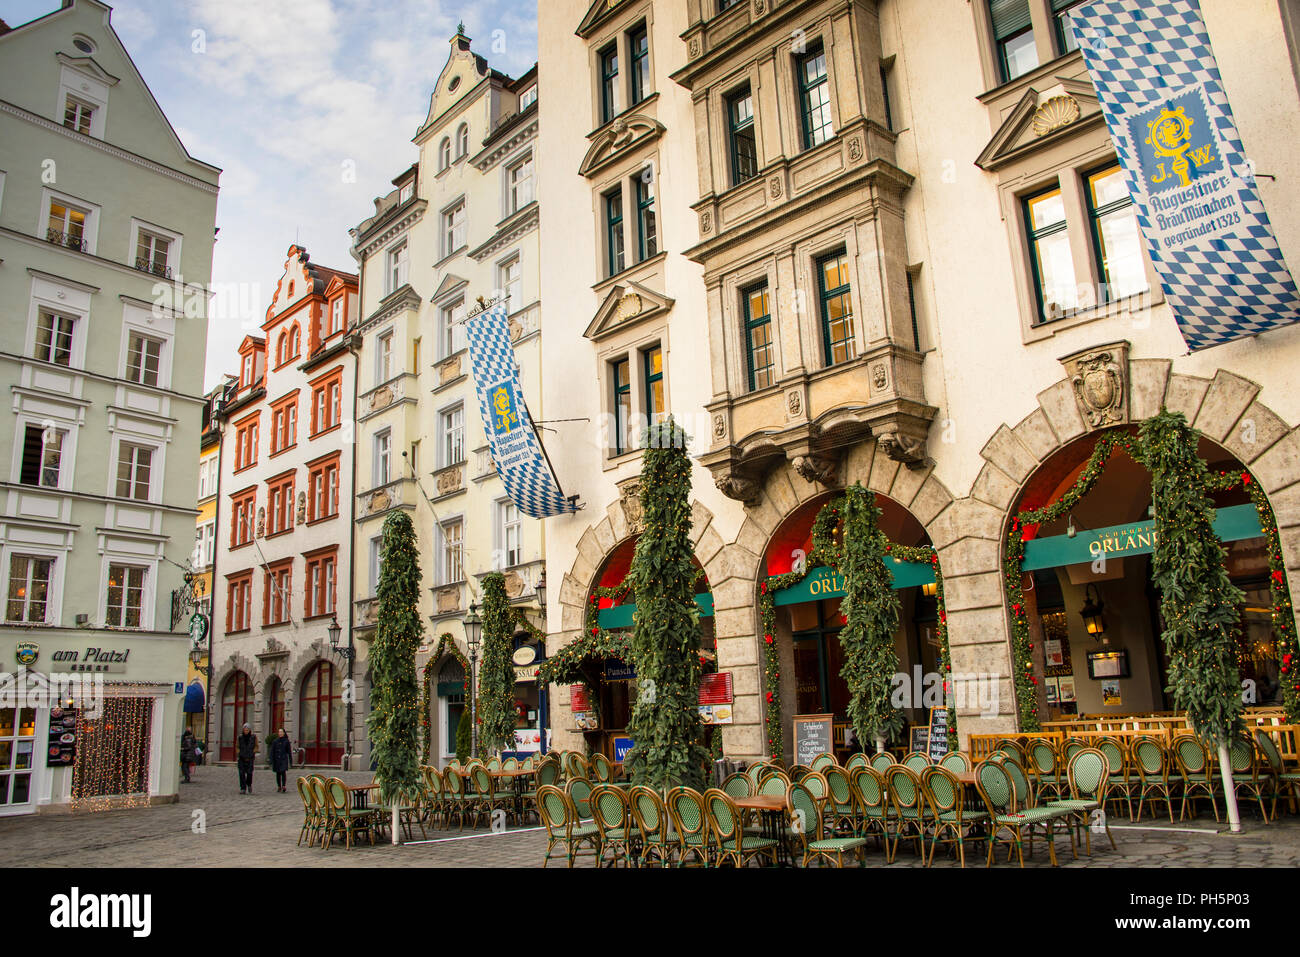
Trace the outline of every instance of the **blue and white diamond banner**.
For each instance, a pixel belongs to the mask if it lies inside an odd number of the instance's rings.
[[[1189,349],[1194,351],[1249,336],[1300,320],[1300,296],[1279,248],[1242,145],[1197,0],[1095,0],[1070,12],[1070,21],[1098,95],[1155,269]]]
[[[482,418],[492,457],[510,498],[522,513],[535,519],[576,511],[564,497],[535,432],[524,400],[509,334],[506,308],[504,300],[467,320],[468,347]]]

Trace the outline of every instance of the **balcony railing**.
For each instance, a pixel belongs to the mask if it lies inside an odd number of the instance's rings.
[[[172,270],[164,264],[156,263],[144,258],[137,258],[135,261],[135,269],[152,274],[152,275],[168,279],[172,279]]]
[[[50,229],[47,233],[46,238],[48,242],[82,252],[86,252],[86,242],[81,235]]]

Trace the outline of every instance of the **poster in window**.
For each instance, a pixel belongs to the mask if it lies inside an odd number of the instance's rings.
[[[1058,689],[1058,700],[1063,704],[1069,704],[1077,701],[1075,684],[1075,680],[1073,676],[1061,677],[1057,679]]]
[[[1062,643],[1060,639],[1049,638],[1044,641],[1044,647],[1045,663],[1048,668],[1061,667],[1064,662]]]
[[[1120,684],[1118,679],[1106,679],[1101,682],[1102,705],[1106,707],[1116,707],[1122,705],[1122,699],[1120,691]]]
[[[1059,679],[1048,676],[1045,680],[1046,699],[1048,706],[1053,707],[1059,703],[1059,687],[1058,683]]]

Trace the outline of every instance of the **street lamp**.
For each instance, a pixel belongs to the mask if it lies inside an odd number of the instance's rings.
[[[477,657],[480,645],[482,623],[477,613],[477,603],[471,603],[463,624],[468,648],[471,672],[470,679],[471,713],[471,730],[472,736],[471,757],[478,758],[478,737],[476,707],[477,692],[476,671]]]
[[[340,647],[342,629],[335,615],[327,629],[331,650],[346,660],[352,660],[355,656],[355,648],[352,642],[352,637],[350,633],[347,647]]]
[[[1085,603],[1080,612],[1084,622],[1086,631],[1091,638],[1104,641],[1104,636],[1106,628],[1106,622],[1103,614],[1104,604],[1095,585],[1089,583],[1085,591]]]
[[[543,628],[545,627],[546,615],[547,610],[546,601],[546,571],[543,569],[535,586],[535,592],[542,616],[543,624]]]
[[[211,669],[210,665],[206,666],[202,664],[207,653],[205,649],[198,644],[194,644],[189,653],[189,658],[196,671],[202,674],[206,677],[210,674]]]

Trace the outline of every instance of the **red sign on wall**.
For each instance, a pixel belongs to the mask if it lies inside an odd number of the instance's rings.
[[[699,690],[699,705],[731,704],[733,699],[732,673],[727,672],[702,675]]]
[[[570,686],[571,690],[571,711],[575,713],[584,713],[592,710],[586,686],[581,684],[575,684]]]

